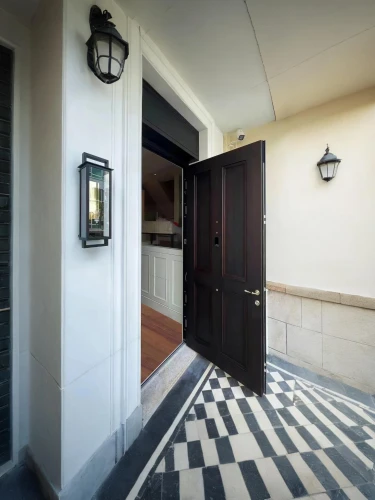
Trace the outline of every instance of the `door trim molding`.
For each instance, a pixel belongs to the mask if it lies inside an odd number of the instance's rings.
[[[133,216],[140,213],[142,181],[141,177],[142,111],[142,64],[147,64],[153,81],[148,81],[165,99],[191,123],[195,120],[201,123],[200,140],[200,159],[223,151],[223,135],[216,126],[212,118],[158,48],[135,21],[128,17],[128,37],[132,47],[132,57],[128,59],[130,65],[126,71],[124,88],[125,100],[124,120],[126,133],[123,145],[125,166],[124,177],[123,221],[125,229],[123,234],[125,259],[122,272],[124,284],[122,301],[123,311],[122,321],[124,334],[122,356],[121,422],[123,422],[141,402],[140,368],[141,330],[141,226],[141,217]],[[132,239],[128,238],[128,234],[133,234]],[[160,85],[164,89],[160,92]]]
[[[178,111],[194,126],[200,123],[200,160],[223,151],[223,135],[216,126],[212,118],[158,48],[145,33],[136,21],[128,17],[127,22],[128,39],[132,48],[132,53],[124,77],[122,86],[114,86],[114,92],[123,92],[124,102],[122,116],[124,135],[122,139],[121,148],[124,167],[124,175],[122,181],[123,193],[119,202],[121,208],[119,216],[122,222],[122,229],[119,235],[121,242],[116,253],[112,270],[113,275],[119,275],[121,294],[118,300],[121,305],[113,315],[113,326],[121,328],[122,335],[119,372],[121,377],[121,384],[115,384],[115,367],[111,367],[111,400],[113,404],[112,414],[115,410],[114,400],[120,398],[120,420],[123,424],[132,413],[141,403],[141,385],[140,381],[141,355],[141,222],[142,160],[141,156],[142,140],[142,75],[147,67],[148,82]],[[114,284],[113,292],[118,289]]]

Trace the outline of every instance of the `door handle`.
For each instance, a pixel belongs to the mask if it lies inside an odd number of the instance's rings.
[[[246,290],[244,290],[244,292],[250,294],[258,296],[260,295],[260,291],[258,290],[256,290],[253,292]]]

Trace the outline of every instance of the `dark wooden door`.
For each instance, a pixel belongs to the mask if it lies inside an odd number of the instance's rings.
[[[184,323],[185,339],[187,344],[259,395],[263,394],[265,382],[265,172],[265,143],[261,141],[217,156],[190,166],[184,170],[185,209],[184,248],[185,292]]]

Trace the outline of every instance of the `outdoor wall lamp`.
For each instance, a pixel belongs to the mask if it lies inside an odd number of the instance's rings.
[[[87,153],[83,153],[82,158],[82,164],[78,167],[80,175],[80,230],[79,237],[82,242],[82,247],[85,248],[103,246],[108,246],[108,240],[111,239],[112,193],[112,170],[109,166],[109,161]]]
[[[330,153],[328,143],[326,149],[325,154],[317,164],[320,171],[321,177],[324,181],[329,181],[335,177],[340,163],[342,159],[338,159],[336,155]]]
[[[110,13],[106,10],[102,11],[97,5],[91,6],[89,21],[92,34],[86,44],[88,48],[87,57],[88,65],[97,78],[107,84],[111,84],[119,80],[124,69],[125,61],[128,57],[129,53],[129,45],[115,28],[115,24],[109,21],[112,17]]]

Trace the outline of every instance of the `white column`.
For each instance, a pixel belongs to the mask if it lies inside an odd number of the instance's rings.
[[[141,367],[141,231],[142,195],[142,165],[141,161],[142,135],[142,57],[140,33],[138,24],[128,17],[128,41],[130,45],[130,55],[127,63],[125,89],[125,128],[124,142],[125,156],[124,199],[124,218],[123,223],[125,228],[124,255],[124,298],[123,302],[124,318],[124,335],[123,384],[124,389],[122,422],[128,421],[126,448],[137,435],[138,425],[141,425],[140,373]]]

